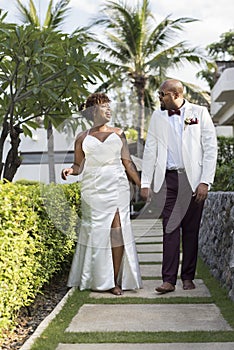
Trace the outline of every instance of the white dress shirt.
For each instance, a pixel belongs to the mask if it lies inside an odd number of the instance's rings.
[[[180,115],[175,114],[169,117],[168,118],[169,122],[168,137],[167,160],[167,163],[166,168],[169,169],[184,169],[184,164],[182,154],[182,137],[184,125],[184,109],[185,111],[184,105],[180,109]]]

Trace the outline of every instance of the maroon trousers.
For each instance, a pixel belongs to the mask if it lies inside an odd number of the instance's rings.
[[[162,277],[164,282],[170,282],[175,286],[177,279],[180,257],[180,243],[182,237],[182,255],[181,278],[183,280],[193,280],[195,276],[198,248],[198,236],[204,201],[197,203],[192,195],[192,191],[185,172],[178,172],[173,170],[171,171],[167,171],[164,184],[161,195],[164,193],[165,203],[162,213],[163,225],[163,252]]]

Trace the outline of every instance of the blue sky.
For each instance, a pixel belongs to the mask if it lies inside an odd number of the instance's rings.
[[[225,32],[234,28],[234,11],[233,0],[157,0],[150,0],[150,7],[155,17],[157,24],[169,14],[174,19],[181,17],[190,17],[198,19],[198,22],[185,25],[185,29],[181,38],[190,42],[192,46],[205,47],[209,44],[220,40],[220,35]],[[71,10],[62,28],[66,32],[71,32],[77,27],[87,25],[93,16],[95,16],[100,12],[101,6],[104,2],[103,0],[71,0],[70,5]],[[204,88],[207,87],[206,83],[200,80],[196,79],[195,74],[200,68],[187,65],[177,71],[172,71],[171,75],[175,78],[181,79],[185,81],[194,83]],[[7,20],[10,21],[20,23],[15,0],[0,0],[0,7],[8,12]],[[44,13],[43,9],[47,8],[49,0],[33,0],[40,12],[43,20]],[[138,0],[125,0],[129,4],[136,4]],[[28,4],[29,0],[21,0],[24,5]]]

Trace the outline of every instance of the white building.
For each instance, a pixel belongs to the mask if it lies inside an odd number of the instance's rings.
[[[234,67],[230,67],[234,65],[234,62],[221,62],[224,64],[219,65],[220,69],[220,75],[218,79],[211,92],[211,114],[217,130],[217,135],[230,136],[234,136]]]
[[[21,142],[19,148],[22,159],[22,163],[18,169],[13,181],[15,181],[23,179],[39,181],[45,183],[49,183],[48,157],[47,154],[47,134],[45,129],[40,128],[33,131],[33,138],[21,136]],[[73,161],[73,155],[75,136],[69,136],[63,133],[59,133],[58,131],[54,130],[55,167],[56,179],[56,183],[66,183],[61,178],[60,174],[63,168],[72,165]],[[75,176],[70,176],[66,182],[74,182],[79,180],[79,177]],[[4,154],[6,155],[10,146],[10,140],[8,140]]]

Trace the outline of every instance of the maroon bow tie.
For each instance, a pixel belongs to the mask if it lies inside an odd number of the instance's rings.
[[[175,110],[168,110],[168,116],[171,116],[175,114],[180,115],[181,113],[179,109]]]

